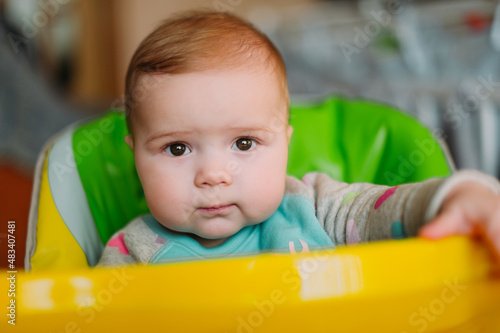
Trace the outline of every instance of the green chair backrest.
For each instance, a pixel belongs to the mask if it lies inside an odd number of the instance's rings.
[[[332,97],[319,103],[306,105],[291,105],[291,121],[294,131],[290,145],[288,173],[298,177],[309,171],[324,171],[337,180],[348,182],[367,182],[390,185],[419,181],[432,177],[449,175],[453,168],[443,148],[429,130],[410,117],[390,107],[369,102]],[[127,131],[123,112],[113,110],[100,118],[80,126],[73,132],[73,150],[78,170],[92,216],[95,222],[101,240],[104,245],[112,234],[138,215],[148,212],[142,188],[135,169],[132,151],[124,142]]]
[[[294,128],[289,150],[288,173],[299,177],[309,171],[320,171],[325,172],[335,179],[349,183],[364,182],[393,186],[404,183],[417,182],[433,177],[449,176],[454,167],[445,147],[428,129],[413,118],[392,107],[368,101],[331,97],[314,105],[308,104],[292,106],[290,123]]]

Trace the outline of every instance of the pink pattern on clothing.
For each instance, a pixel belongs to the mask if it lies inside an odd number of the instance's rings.
[[[398,186],[387,189],[379,198],[378,198],[374,206],[374,208],[375,210],[379,208],[381,204],[387,200],[391,195],[393,195],[396,190],[399,186]]]
[[[352,219],[347,222],[346,229],[346,244],[358,244],[360,241],[359,233],[356,224],[355,220]]]
[[[167,243],[167,239],[166,239],[163,237],[159,235],[157,235],[157,237],[155,241],[155,243],[160,244],[165,244]]]
[[[124,233],[122,232],[117,236],[113,238],[108,242],[108,246],[111,247],[117,247],[119,251],[123,254],[128,255],[129,253],[129,251],[125,244],[124,237]]]
[[[302,248],[302,253],[306,253],[310,252],[309,249],[308,244],[304,241],[301,239],[299,239],[300,244],[301,242]],[[293,241],[289,241],[289,249],[291,254],[296,254],[295,246]]]

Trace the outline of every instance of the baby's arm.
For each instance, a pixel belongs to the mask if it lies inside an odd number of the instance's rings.
[[[497,180],[481,173],[472,171],[462,171],[448,178],[435,178],[422,182],[391,187],[364,183],[348,184],[336,181],[323,174],[317,173],[307,174],[302,181],[313,190],[315,202],[317,206],[317,216],[325,230],[336,244],[350,244],[381,239],[400,238],[417,235],[420,228],[435,217],[444,200],[457,186],[468,181],[472,181],[486,188],[488,187],[494,190],[500,190],[500,186]]]

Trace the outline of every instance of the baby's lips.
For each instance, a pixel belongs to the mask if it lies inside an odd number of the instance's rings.
[[[230,202],[227,200],[213,200],[213,201],[206,202],[208,201],[198,203],[195,207],[200,208],[206,208],[204,209],[213,208],[218,208],[231,205],[235,203]]]
[[[204,205],[201,207],[199,208],[206,209],[215,209],[220,208],[226,206],[225,204],[207,204],[209,205]]]
[[[235,204],[230,203],[228,204],[213,204],[205,205],[198,208],[200,209],[217,209],[233,205]]]

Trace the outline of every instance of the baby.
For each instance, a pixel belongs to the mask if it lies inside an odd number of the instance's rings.
[[[125,139],[134,152],[136,167],[151,214],[136,218],[112,237],[105,249],[99,265],[121,265],[137,263],[156,263],[224,256],[265,250],[270,251],[301,252],[316,248],[391,238],[396,230],[405,235],[421,235],[434,240],[448,235],[481,233],[493,246],[496,253],[500,254],[500,185],[496,179],[475,171],[461,171],[446,179],[435,179],[390,188],[366,183],[350,184],[338,182],[321,173],[308,173],[300,180],[286,175],[287,149],[293,130],[288,124],[289,100],[284,62],[279,52],[268,38],[248,23],[232,15],[214,12],[192,12],[166,20],[140,44],[131,61],[126,78],[126,94],[127,122],[130,133]]]

